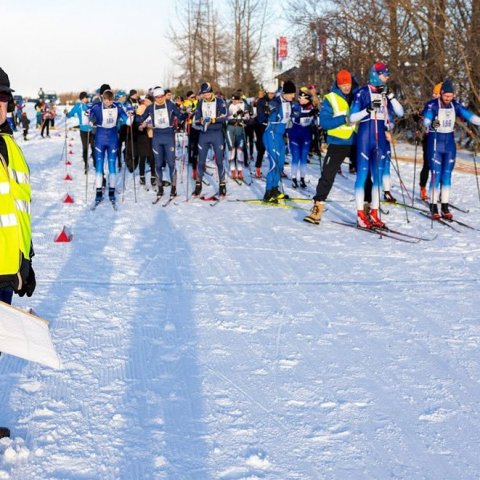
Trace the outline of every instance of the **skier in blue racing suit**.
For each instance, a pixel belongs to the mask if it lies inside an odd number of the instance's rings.
[[[369,84],[361,88],[355,96],[350,112],[350,123],[359,122],[357,140],[357,176],[355,186],[355,191],[357,214],[357,223],[360,228],[386,227],[379,217],[380,196],[379,192],[382,183],[383,173],[389,150],[389,146],[385,133],[392,128],[392,117],[394,112],[397,117],[403,116],[403,108],[395,97],[393,92],[389,92],[386,84],[390,76],[388,68],[384,63],[378,62],[371,67],[369,75]],[[365,183],[370,171],[373,178],[372,197],[370,215],[364,213]]]
[[[115,203],[116,170],[116,166],[118,142],[118,124],[120,119],[130,122],[130,119],[125,110],[118,104],[114,102],[114,96],[112,90],[105,90],[102,95],[102,101],[93,105],[89,113],[90,120],[97,125],[97,130],[94,144],[96,163],[96,194],[95,201],[97,204],[103,200],[103,192],[102,188],[105,154],[107,154],[109,171],[109,200]],[[129,112],[130,116],[134,112]]]
[[[456,155],[456,147],[454,135],[455,122],[457,116],[466,121],[480,126],[480,117],[471,112],[454,99],[455,92],[452,82],[447,79],[442,84],[439,98],[433,99],[427,102],[422,113],[424,126],[428,129],[427,138],[427,156],[431,173],[430,196],[431,200],[430,207],[431,214],[434,219],[445,218],[450,220],[454,217],[449,210],[449,200],[452,172],[455,165]],[[439,199],[441,203],[441,215],[438,210]]]

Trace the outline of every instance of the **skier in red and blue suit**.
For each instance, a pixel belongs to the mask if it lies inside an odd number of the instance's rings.
[[[454,135],[455,123],[457,116],[465,121],[480,126],[480,117],[467,109],[454,99],[455,93],[454,87],[451,81],[447,79],[442,84],[439,98],[433,99],[427,102],[422,113],[424,126],[428,129],[427,138],[427,156],[431,173],[432,171],[430,186],[430,212],[434,219],[444,218],[449,219],[453,218],[448,206],[451,184],[451,178],[456,158],[456,147]],[[438,210],[439,199],[441,203],[441,215]]]
[[[266,179],[266,191],[263,199],[265,202],[278,203],[278,199],[285,198],[285,195],[279,191],[279,184],[285,160],[285,144],[284,137],[287,129],[290,123],[292,108],[292,104],[296,91],[296,86],[292,81],[286,80],[283,85],[281,94],[269,101],[268,106],[269,111],[267,127],[263,137],[264,143],[268,156],[270,167]]]
[[[112,90],[105,90],[102,94],[102,102],[95,103],[89,112],[89,118],[97,127],[94,144],[96,163],[96,192],[95,203],[98,204],[103,200],[103,192],[102,188],[104,165],[105,154],[107,154],[109,173],[109,200],[115,203],[116,170],[116,166],[118,143],[118,124],[120,119],[130,122],[129,116],[122,106],[115,102]]]
[[[388,156],[389,144],[384,133],[393,127],[392,119],[394,114],[399,117],[403,116],[404,112],[403,108],[395,97],[393,92],[389,92],[386,84],[390,77],[390,73],[386,64],[378,62],[371,67],[369,75],[369,84],[361,88],[356,94],[350,110],[350,123],[359,122],[357,138],[357,176],[355,186],[355,191],[357,214],[357,225],[362,228],[385,227],[379,216],[380,197],[379,193],[382,183],[383,173]],[[364,213],[365,183],[370,172],[373,178],[372,198],[370,215]]]

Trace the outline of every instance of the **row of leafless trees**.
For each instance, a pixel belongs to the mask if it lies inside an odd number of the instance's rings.
[[[289,29],[286,33],[293,48],[294,62],[298,67],[297,80],[302,83],[316,83],[323,93],[330,88],[336,72],[343,67],[353,72],[361,83],[367,81],[369,68],[374,61],[383,60],[388,63],[392,74],[392,83],[406,105],[415,111],[430,96],[433,85],[447,77],[451,78],[457,87],[459,98],[475,110],[480,112],[480,0],[366,0],[355,2],[344,0],[313,2],[309,0],[284,0]],[[247,94],[255,94],[260,74],[270,69],[271,57],[265,41],[265,25],[269,15],[266,0],[181,0],[179,13],[172,38],[180,54],[178,66],[182,68],[181,83],[186,86],[197,86],[202,81],[208,80],[216,87],[243,88]]]
[[[448,77],[456,84],[459,98],[478,112],[480,105],[480,0],[365,0],[359,3],[348,0],[337,0],[333,3],[317,3],[306,0],[289,0],[289,21],[295,28],[294,41],[298,52],[302,52],[298,59],[302,78],[319,83],[322,90],[328,89],[332,82],[335,72],[342,68],[349,68],[362,83],[368,79],[368,71],[373,61],[384,60],[389,64],[394,85],[406,104],[414,111],[430,96],[433,85]]]
[[[171,38],[179,53],[178,65],[182,70],[179,89],[198,86],[201,82],[208,81],[216,88],[228,86],[232,89],[242,88],[247,94],[255,94],[258,87],[256,72],[262,59],[265,21],[268,17],[267,0],[229,0],[222,2],[215,2],[211,0],[182,0],[177,4],[178,12]],[[221,7],[221,11],[216,7]]]

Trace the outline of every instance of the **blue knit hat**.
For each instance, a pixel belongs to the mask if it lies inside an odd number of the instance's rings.
[[[449,79],[447,79],[443,81],[441,88],[441,93],[455,93],[455,90],[452,81]]]
[[[371,68],[369,74],[369,82],[372,86],[377,87],[381,86],[386,83],[380,79],[380,75],[383,75],[389,77],[390,73],[388,67],[385,63],[381,62],[376,62]]]

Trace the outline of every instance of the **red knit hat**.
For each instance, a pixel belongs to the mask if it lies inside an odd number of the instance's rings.
[[[336,77],[336,82],[338,86],[348,84],[352,84],[352,77],[349,71],[345,70],[340,70],[342,71],[339,71]]]

